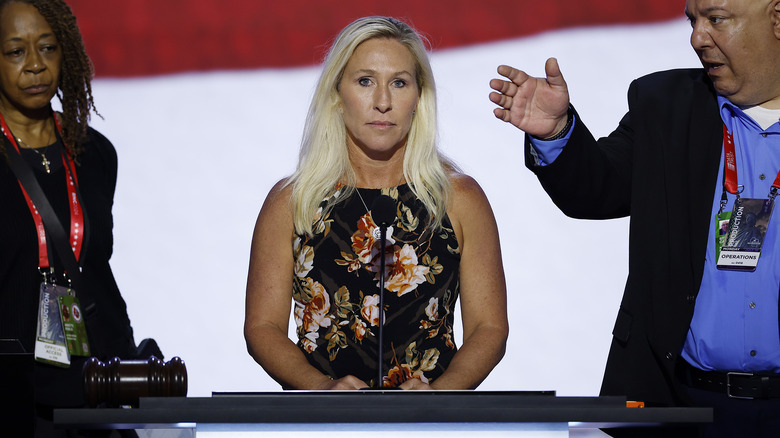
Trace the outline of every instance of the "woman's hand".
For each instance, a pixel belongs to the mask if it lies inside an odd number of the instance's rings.
[[[404,390],[431,390],[435,389],[427,383],[423,382],[420,379],[416,378],[405,381],[397,388]]]
[[[326,390],[357,390],[364,389],[369,387],[369,385],[363,381],[352,375],[348,375],[338,379],[330,379],[319,389]]]

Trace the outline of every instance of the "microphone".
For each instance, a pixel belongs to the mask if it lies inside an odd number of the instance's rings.
[[[372,219],[377,226],[378,224],[380,231],[380,255],[379,278],[379,310],[378,333],[378,372],[377,389],[382,389],[383,385],[383,368],[382,364],[383,360],[384,326],[384,306],[383,291],[385,287],[385,252],[387,227],[394,222],[396,215],[396,203],[394,199],[387,195],[381,195],[372,202],[370,211]]]
[[[396,215],[396,203],[394,199],[387,195],[381,195],[373,201],[370,209],[372,218],[375,224],[385,229],[394,222]]]

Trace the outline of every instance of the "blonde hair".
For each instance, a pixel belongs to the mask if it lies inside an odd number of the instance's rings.
[[[431,218],[428,226],[434,230],[441,227],[452,188],[447,173],[457,167],[438,151],[436,139],[436,104],[435,85],[426,47],[420,35],[410,25],[390,17],[365,17],[352,22],[339,33],[324,60],[322,73],[317,84],[305,124],[297,169],[286,183],[292,186],[292,206],[296,234],[312,234],[313,224],[318,208],[322,201],[332,195],[340,181],[347,185],[330,200],[322,213],[322,217],[339,202],[351,196],[357,179],[348,157],[346,128],[341,114],[338,110],[340,103],[338,88],[347,64],[355,50],[362,43],[373,38],[391,38],[406,46],[415,60],[415,74],[420,96],[407,139],[403,164],[404,177],[417,198],[423,203]]]

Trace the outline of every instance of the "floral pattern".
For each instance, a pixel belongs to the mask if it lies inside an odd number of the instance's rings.
[[[386,246],[382,249],[377,226],[356,192],[330,209],[325,207],[336,198],[338,191],[323,202],[315,217],[313,236],[296,235],[293,241],[294,271],[294,314],[299,346],[311,364],[334,379],[352,374],[374,387],[380,386],[377,362],[380,312],[384,321],[383,336],[382,387],[394,387],[415,377],[429,384],[443,373],[457,350],[453,340],[453,313],[459,290],[458,278],[460,254],[457,240],[446,215],[440,230],[425,229],[429,218],[425,209],[406,184],[392,189],[359,189],[366,206],[382,194],[391,196],[396,202],[396,218],[386,233]],[[380,261],[383,249],[385,257],[385,287],[380,310]]]

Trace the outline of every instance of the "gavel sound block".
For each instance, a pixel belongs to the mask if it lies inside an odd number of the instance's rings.
[[[93,356],[85,362],[83,370],[85,399],[88,405],[93,408],[103,404],[110,407],[127,406],[138,407],[139,397],[185,397],[187,392],[187,374],[184,362],[178,357],[173,357],[170,361],[164,362],[152,355],[148,360],[122,360],[117,357],[111,359],[104,363]]]

